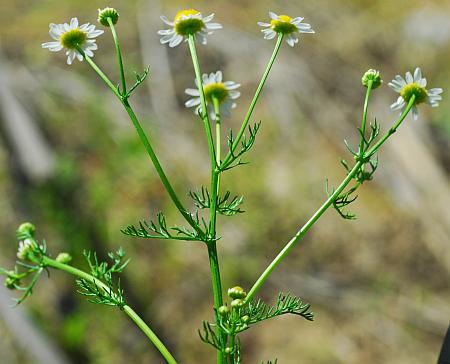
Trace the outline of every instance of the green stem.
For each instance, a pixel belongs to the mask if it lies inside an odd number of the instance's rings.
[[[188,39],[188,42],[193,64],[198,88],[200,94],[201,108],[200,114],[203,121],[208,143],[211,160],[212,169],[215,170],[216,168],[215,155],[213,138],[210,123],[208,112],[207,105],[204,93],[203,85],[202,76],[199,63],[195,45],[195,37],[191,34]]]
[[[365,158],[369,158],[373,156],[376,152],[386,141],[391,135],[395,133],[398,128],[402,123],[414,105],[415,103],[415,95],[412,95],[409,101],[407,106],[399,118],[396,122],[370,150],[366,153]]]
[[[122,58],[121,51],[118,39],[112,19],[108,16],[107,20],[112,33],[116,49],[121,78],[122,90],[122,94],[125,95],[127,91],[126,90],[126,81],[124,71],[123,61]]]
[[[176,364],[177,362],[168,350],[157,336],[145,322],[138,315],[130,306],[124,305],[121,309],[129,316],[148,338],[154,345],[169,364]],[[93,276],[83,271],[69,265],[58,262],[48,257],[44,256],[42,262],[43,266],[50,267],[63,271],[97,286],[100,289],[109,294],[110,290],[109,287],[101,281]]]
[[[364,138],[366,126],[367,115],[369,99],[371,93],[373,82],[373,80],[369,80],[368,82],[366,94],[364,104],[362,121],[361,128],[361,132],[359,150],[359,155],[362,156],[364,152],[363,147],[364,149]]]
[[[200,96],[201,106],[201,117],[203,121],[208,142],[211,164],[211,200],[210,213],[209,236],[206,242],[208,250],[208,254],[210,266],[213,294],[214,299],[215,317],[217,323],[217,310],[223,303],[221,280],[217,251],[216,236],[217,199],[220,174],[218,167],[210,123],[208,113],[207,105],[204,93],[202,76],[195,45],[195,39],[194,35],[189,35],[188,42],[191,55]],[[223,352],[217,351],[217,363],[222,364],[224,360]],[[226,342],[226,335],[217,327],[218,334],[222,343]],[[220,156],[220,140],[218,140],[216,147],[219,151]]]
[[[139,137],[151,160],[162,182],[174,204],[185,219],[197,232],[200,236],[204,236],[204,232],[200,228],[194,220],[189,212],[185,209],[170,183],[145,133],[137,117],[127,100],[119,93],[117,89],[91,58],[84,56],[86,61],[114,93],[123,105],[129,116],[137,132]],[[79,48],[80,53],[84,55],[83,51]]]
[[[245,132],[251,117],[263,88],[273,65],[276,58],[281,47],[283,38],[283,34],[279,33],[276,44],[271,57],[267,65],[263,75],[255,93],[243,122],[230,150],[227,154],[222,164],[224,168],[227,166],[232,159],[232,155],[235,150],[239,144],[241,139]]]
[[[215,97],[213,97],[213,102],[215,115],[216,127],[216,164],[219,168],[220,170],[221,160],[221,123],[220,104],[219,100]],[[220,180],[221,174],[219,171],[218,175],[217,190],[217,196],[219,196],[220,188]]]
[[[302,227],[297,233],[285,246],[282,250],[269,265],[253,285],[245,299],[247,303],[261,287],[268,278],[272,272],[289,253],[292,249],[302,238],[332,204],[335,200],[352,180],[359,170],[364,164],[380,147],[397,129],[401,124],[413,106],[415,101],[415,97],[413,94],[407,106],[400,116],[388,132],[363,156],[362,160],[358,160],[346,177],[336,190],[334,192]]]

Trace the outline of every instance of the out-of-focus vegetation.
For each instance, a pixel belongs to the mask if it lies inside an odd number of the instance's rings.
[[[203,319],[211,318],[212,302],[206,251],[200,245],[178,242],[144,241],[123,236],[119,229],[164,209],[172,221],[178,218],[122,109],[84,62],[67,67],[63,54],[41,50],[41,43],[48,40],[48,22],[62,23],[77,15],[81,22],[95,22],[97,7],[115,6],[121,14],[118,29],[127,68],[139,70],[150,63],[151,76],[132,99],[178,192],[182,194],[201,185],[209,177],[207,149],[201,126],[190,110],[184,109],[184,88],[191,87],[194,77],[186,46],[169,49],[160,45],[156,31],[163,27],[159,14],[173,15],[186,2],[146,0],[137,1],[17,0],[2,3],[0,17],[0,266],[13,266],[16,248],[14,230],[24,220],[33,221],[53,252],[67,250],[75,257],[73,265],[83,265],[82,249],[95,249],[101,257],[123,245],[132,261],[124,274],[126,297],[169,345],[181,363],[210,363],[214,354],[195,334]],[[204,73],[222,69],[226,78],[242,83],[243,94],[231,119],[224,120],[224,126],[238,127],[274,44],[263,39],[255,22],[266,19],[268,10],[307,17],[317,34],[301,38],[298,48],[283,47],[254,117],[262,120],[262,129],[250,157],[251,164],[228,173],[222,186],[245,197],[245,215],[219,219],[219,249],[225,288],[237,284],[248,288],[280,248],[325,198],[325,178],[336,183],[344,176],[338,157],[347,155],[342,140],[357,141],[356,126],[360,116],[364,94],[359,78],[368,67],[380,69],[386,84],[394,75],[421,66],[431,86],[450,90],[450,3],[444,0],[352,1],[212,1],[195,1],[188,4],[205,13],[215,12],[224,29],[210,37],[208,46],[198,49]],[[344,221],[331,209],[272,277],[261,293],[268,302],[274,299],[278,290],[290,291],[311,302],[317,317],[313,324],[290,317],[261,324],[243,336],[244,363],[255,363],[277,357],[280,363],[419,364],[435,362],[450,318],[450,183],[450,105],[445,94],[439,109],[421,108],[418,122],[409,119],[380,155],[380,166],[374,181],[363,188],[355,205],[358,221]],[[54,271],[50,279],[41,279],[34,294],[24,307],[41,333],[63,351],[71,363],[157,363],[162,361],[137,328],[117,311],[90,304],[75,293],[72,278]],[[16,333],[6,305],[0,316],[0,353],[5,363],[36,363],[35,356],[24,354],[27,337]],[[386,85],[375,92],[370,110],[385,130],[395,115],[388,108],[396,96]],[[108,33],[99,38],[95,60],[118,80],[113,44]],[[0,300],[8,300],[8,294],[1,290]]]

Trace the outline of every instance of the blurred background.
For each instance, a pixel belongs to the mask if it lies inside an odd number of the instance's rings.
[[[84,62],[67,66],[64,53],[49,53],[40,44],[50,40],[47,24],[67,22],[75,15],[82,22],[96,23],[97,8],[114,5],[122,15],[117,26],[130,82],[136,69],[139,73],[149,63],[152,74],[131,99],[168,174],[185,203],[190,206],[186,192],[209,182],[209,158],[201,124],[185,106],[184,88],[193,86],[194,74],[186,45],[173,49],[160,45],[156,31],[165,27],[158,17],[163,13],[171,19],[180,8],[193,7],[207,14],[214,12],[225,28],[208,38],[208,46],[198,46],[203,73],[223,70],[225,79],[241,83],[242,95],[231,118],[223,120],[225,128],[238,128],[275,43],[263,39],[256,21],[268,19],[268,10],[307,18],[317,33],[301,37],[300,44],[293,49],[284,44],[255,113],[253,121],[262,120],[262,127],[253,150],[246,156],[251,164],[228,172],[223,179],[223,188],[245,196],[244,215],[219,218],[219,249],[224,288],[238,284],[248,289],[273,257],[325,199],[325,180],[336,186],[345,175],[338,159],[349,156],[342,139],[355,144],[365,91],[359,80],[368,68],[380,69],[386,84],[374,92],[369,113],[386,130],[397,115],[388,109],[397,96],[386,85],[394,76],[421,66],[430,87],[450,88],[450,4],[447,0],[347,1],[318,0],[301,2],[260,0],[160,1],[15,0],[1,3],[0,21],[0,266],[13,267],[16,253],[15,228],[23,221],[33,221],[55,256],[60,250],[72,253],[75,266],[85,267],[82,249],[96,250],[101,257],[123,245],[132,261],[122,277],[127,299],[165,341],[181,363],[213,363],[214,352],[200,341],[196,333],[203,319],[212,319],[212,301],[207,253],[201,244],[128,238],[119,229],[164,210],[172,223],[181,223],[121,106]],[[412,364],[435,363],[450,319],[450,119],[450,105],[445,94],[439,109],[421,106],[419,121],[408,120],[379,154],[380,165],[373,182],[364,185],[351,209],[359,216],[357,221],[345,221],[331,208],[271,277],[259,294],[268,302],[274,302],[277,291],[289,291],[311,303],[317,319],[312,323],[293,316],[265,322],[242,335],[244,364],[277,358],[279,363]],[[13,293],[0,288],[0,350],[2,364],[77,363],[162,363],[160,356],[131,322],[117,310],[91,304],[75,293],[73,278],[52,270],[50,279],[42,277],[32,297],[22,306],[11,310]],[[106,32],[99,39],[95,60],[117,83],[119,79],[111,36]]]

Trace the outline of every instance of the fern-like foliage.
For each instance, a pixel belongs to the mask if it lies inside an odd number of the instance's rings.
[[[79,288],[78,293],[88,297],[90,302],[104,305],[123,307],[125,303],[123,291],[120,284],[120,279],[118,279],[116,285],[113,280],[113,275],[122,273],[125,268],[128,264],[130,259],[124,261],[125,253],[121,247],[116,253],[110,252],[108,255],[112,262],[99,262],[96,253],[92,253],[88,251],[84,251],[83,254],[90,268],[90,274],[98,280],[93,282],[84,279],[80,279],[76,281]]]
[[[125,99],[128,99],[136,88],[146,79],[149,74],[150,70],[150,66],[147,66],[144,70],[143,74],[141,75],[134,71],[136,80],[133,86],[129,89],[127,93],[123,95],[124,100]],[[122,94],[120,88],[119,90],[119,86],[117,86],[118,91],[121,95]]]
[[[356,219],[356,214],[344,210],[346,207],[356,200],[358,196],[354,194],[361,184],[365,182],[373,179],[373,176],[378,166],[378,157],[372,158],[366,157],[365,153],[372,145],[379,134],[380,128],[379,124],[375,118],[374,123],[370,123],[370,131],[368,139],[359,127],[360,141],[361,150],[355,151],[345,139],[344,142],[348,150],[353,156],[355,160],[360,161],[364,163],[354,176],[355,184],[335,198],[333,202],[333,206],[340,216],[345,219],[352,220]],[[342,159],[341,163],[348,174],[352,169],[346,160]],[[329,198],[334,192],[334,188],[329,188],[327,180],[326,187],[326,192]]]
[[[244,197],[242,196],[235,196],[231,198],[231,192],[227,191],[223,196],[218,197],[217,202],[217,212],[223,215],[228,216],[232,216],[246,211],[241,210],[240,205],[242,204]],[[193,200],[196,207],[200,209],[210,209],[212,202],[211,196],[206,186],[202,186],[200,191],[190,191],[189,195]]]
[[[202,329],[199,329],[198,331],[200,338],[203,342],[212,346],[218,350],[222,350],[222,346],[219,338],[216,334],[214,327],[215,325],[206,321],[203,321],[202,325]]]
[[[157,220],[148,222],[144,220],[140,221],[139,222],[138,226],[130,225],[120,231],[125,235],[144,238],[180,240],[189,241],[202,241],[202,238],[197,231],[187,228],[178,226],[168,227],[164,214],[160,211],[157,215]],[[191,215],[197,225],[200,226],[200,219],[198,215]],[[206,231],[208,227],[205,221],[202,218],[202,223]]]
[[[277,300],[275,306],[268,305],[261,300],[253,301],[249,302],[247,307],[244,310],[244,314],[248,315],[250,319],[249,324],[251,324],[267,320],[281,315],[290,314],[298,315],[309,321],[314,321],[314,314],[310,310],[310,303],[304,303],[301,298],[288,294],[278,293]]]
[[[260,127],[261,123],[260,121],[252,125],[248,125],[248,136],[244,135],[241,140],[240,149],[236,152],[236,146],[234,146],[235,140],[233,133],[231,129],[230,130],[227,137],[227,142],[231,156],[230,161],[224,165],[221,166],[221,170],[223,171],[231,169],[240,165],[247,164],[241,160],[242,155],[249,151],[253,146],[255,142],[257,133]]]

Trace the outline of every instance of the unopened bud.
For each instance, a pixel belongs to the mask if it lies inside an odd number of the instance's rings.
[[[65,252],[62,252],[61,254],[60,252],[56,258],[56,261],[60,263],[67,264],[71,262],[72,258],[73,257],[69,254]]]
[[[241,299],[245,298],[247,294],[243,289],[243,288],[239,286],[236,286],[229,289],[228,290],[228,296],[234,299]]]
[[[119,15],[116,9],[108,7],[107,7],[103,9],[98,9],[98,22],[107,27],[109,27],[108,17],[109,18],[110,18],[113,25],[114,25],[118,22],[119,16]]]
[[[383,82],[380,75],[379,71],[372,69],[368,69],[370,70],[366,71],[362,78],[362,84],[366,87],[368,87],[369,83],[369,81],[372,81],[372,89],[374,89],[380,86]]]
[[[245,302],[241,299],[234,299],[231,303],[231,307],[234,308],[239,308],[244,306]]]
[[[24,222],[26,223],[22,223],[18,228],[16,232],[17,236],[22,237],[26,236],[33,237],[35,233],[36,230],[35,225],[29,222]]]
[[[228,314],[229,312],[229,308],[227,306],[223,305],[218,308],[218,311],[219,315],[224,316]]]

